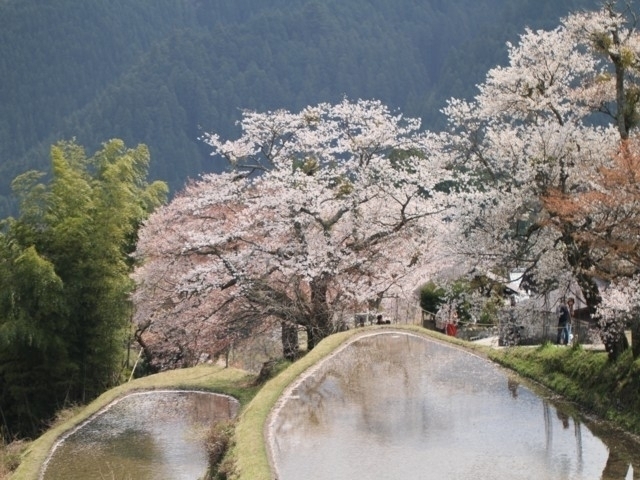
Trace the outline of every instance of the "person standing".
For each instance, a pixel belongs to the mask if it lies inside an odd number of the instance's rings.
[[[567,344],[573,344],[573,340],[575,337],[576,332],[574,332],[573,326],[574,308],[575,300],[572,298],[568,298],[567,305],[569,313],[568,327]]]
[[[450,308],[449,315],[445,329],[445,334],[449,336],[453,336],[453,337],[457,336],[458,322],[458,314],[456,309],[452,305]]]
[[[563,297],[560,304],[558,308],[558,323],[557,344],[562,345],[568,344],[569,340],[570,312],[569,308],[564,297]]]

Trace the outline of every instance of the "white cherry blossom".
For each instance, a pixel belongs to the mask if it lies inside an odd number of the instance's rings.
[[[418,288],[420,279],[441,260],[442,250],[434,251],[436,237],[443,244],[443,219],[453,198],[437,186],[452,175],[440,157],[434,155],[430,136],[420,132],[420,121],[392,113],[378,101],[344,101],[337,105],[321,104],[295,113],[281,111],[263,113],[244,112],[240,139],[224,141],[214,134],[204,138],[215,154],[227,158],[234,170],[224,174],[208,174],[188,186],[173,202],[153,215],[141,230],[137,253],[142,263],[135,273],[138,284],[136,322],[145,329],[141,336],[160,353],[171,332],[179,332],[191,340],[181,342],[184,358],[198,358],[198,351],[186,349],[189,342],[209,342],[208,349],[212,354],[226,346],[231,339],[253,334],[254,330],[282,324],[284,354],[295,355],[298,325],[306,330],[310,347],[339,327],[341,313],[370,307],[387,295],[404,295]]]

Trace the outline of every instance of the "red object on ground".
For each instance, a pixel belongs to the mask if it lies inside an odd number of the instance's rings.
[[[452,323],[448,323],[446,326],[446,335],[455,337],[457,333],[457,327],[456,325]]]

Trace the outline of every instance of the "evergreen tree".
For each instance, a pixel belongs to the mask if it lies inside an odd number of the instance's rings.
[[[138,226],[149,212],[164,201],[168,190],[163,182],[146,183],[149,155],[145,145],[128,150],[121,140],[110,140],[92,157],[87,157],[83,149],[73,142],[58,143],[51,150],[51,177],[32,171],[17,177],[13,184],[20,206],[20,216],[4,220],[0,243],[0,405],[2,410],[3,434],[7,436],[31,435],[37,432],[56,410],[68,404],[89,400],[119,381],[129,329],[132,308],[128,299],[133,285],[129,277],[132,265],[128,254],[135,248]]]

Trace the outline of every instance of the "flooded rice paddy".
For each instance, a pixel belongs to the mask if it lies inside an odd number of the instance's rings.
[[[151,391],[130,394],[114,402],[62,439],[55,447],[41,474],[41,479],[48,480],[194,480],[203,477],[207,467],[205,444],[206,435],[213,423],[235,417],[239,404],[231,397],[211,393],[188,391]]]
[[[640,449],[633,439],[604,425],[588,421],[551,400],[546,393],[536,393],[515,376],[490,362],[460,349],[410,334],[385,333],[363,337],[348,345],[317,366],[290,389],[272,415],[268,429],[272,465],[278,480],[403,479],[464,479],[615,480],[640,478]]]

